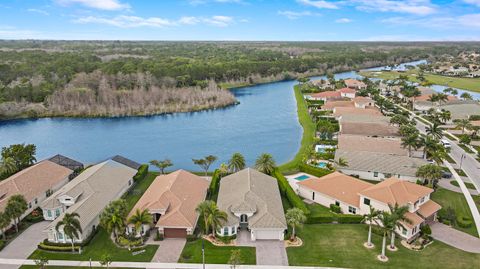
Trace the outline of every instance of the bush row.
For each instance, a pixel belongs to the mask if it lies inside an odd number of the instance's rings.
[[[299,168],[300,171],[305,173],[310,174],[317,177],[321,177],[331,173],[332,171],[325,169],[313,167],[309,165],[305,164],[301,164],[300,163]]]
[[[139,168],[137,173],[136,174],[133,178],[135,182],[136,182],[143,179],[147,176],[148,172],[148,168],[149,168],[148,164],[142,164]]]
[[[66,246],[59,246],[47,245],[43,243],[40,243],[38,246],[39,249],[48,251],[65,252],[72,252],[72,248],[70,244],[70,246],[64,245]],[[79,252],[80,246],[76,245],[74,247],[75,251]]]
[[[456,220],[458,226],[462,228],[468,228],[472,226],[472,220],[470,218],[460,215],[459,215]]]
[[[281,194],[285,196],[292,206],[300,209],[306,213],[304,214],[306,214],[310,213],[305,204],[302,200],[294,191],[291,187],[287,180],[283,175],[277,168],[272,175],[276,178],[277,178],[278,183]]]
[[[309,216],[306,222],[308,224],[317,224],[332,223],[353,224],[357,224],[362,223],[363,217],[364,216],[358,215],[343,214],[340,214],[336,215],[323,215]]]
[[[74,243],[75,246],[79,246],[83,247],[89,244],[98,231],[98,229],[96,229],[91,232],[91,233],[87,238],[80,243]],[[44,246],[61,247],[70,247],[71,249],[71,244],[69,243],[63,243],[51,242],[47,240],[49,239],[45,239],[41,244],[46,245]]]
[[[209,188],[209,198],[214,201],[216,201],[216,197],[217,199],[219,189],[221,176],[220,174],[220,170],[218,169],[216,169],[213,173]]]

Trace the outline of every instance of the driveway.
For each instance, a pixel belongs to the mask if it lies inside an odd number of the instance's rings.
[[[238,232],[236,242],[237,246],[248,246],[256,248],[256,261],[257,265],[279,265],[288,266],[288,259],[285,247],[283,241],[271,240],[264,240],[250,241],[250,232],[243,230]]]
[[[161,241],[157,241],[159,246],[153,258],[152,257],[152,262],[169,263],[177,263],[179,259],[183,249],[186,243],[186,239],[169,239],[171,238]]]
[[[432,237],[437,240],[454,247],[468,252],[475,253],[480,253],[480,239],[463,232],[457,230],[451,227],[441,223],[435,222],[430,225],[432,232]]]
[[[9,258],[26,259],[33,251],[37,249],[37,245],[45,239],[46,237],[43,231],[50,222],[45,221],[38,223],[34,224],[22,233],[1,251],[0,252],[0,258]],[[10,269],[19,268],[19,266],[13,265],[9,266],[5,265],[0,268]]]

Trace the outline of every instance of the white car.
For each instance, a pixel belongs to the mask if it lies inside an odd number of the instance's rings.
[[[442,145],[446,148],[451,148],[451,145],[449,141],[445,139],[442,139],[441,141]]]

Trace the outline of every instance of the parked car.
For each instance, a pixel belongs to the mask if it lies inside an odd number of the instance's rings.
[[[443,171],[442,174],[442,178],[444,178],[448,179],[452,178],[452,173],[448,171]]]
[[[451,145],[449,141],[445,139],[442,139],[441,142],[444,147],[448,149],[451,148]]]

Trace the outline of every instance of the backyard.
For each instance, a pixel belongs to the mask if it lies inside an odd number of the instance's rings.
[[[355,268],[366,268],[370,269],[379,268],[472,268],[474,264],[479,262],[480,258],[480,254],[472,254],[458,250],[442,243],[436,241],[425,249],[418,252],[412,251],[402,247],[398,238],[396,244],[399,250],[395,252],[387,251],[386,254],[389,258],[389,261],[385,263],[378,261],[376,257],[381,251],[381,236],[375,235],[372,236],[375,249],[366,249],[363,245],[367,238],[367,226],[358,224],[314,224],[312,225],[306,225],[299,231],[299,235],[305,243],[302,247],[294,248],[288,248],[287,252],[290,265],[303,266],[325,266]]]
[[[232,249],[233,250],[241,249],[242,264],[250,264],[248,265],[256,264],[256,252],[254,247],[232,247],[228,246],[222,247],[215,246],[209,242],[205,240],[205,262],[211,264],[228,264]],[[187,242],[184,248],[180,257],[179,262],[184,263],[202,263],[202,240],[194,240],[196,241]]]

